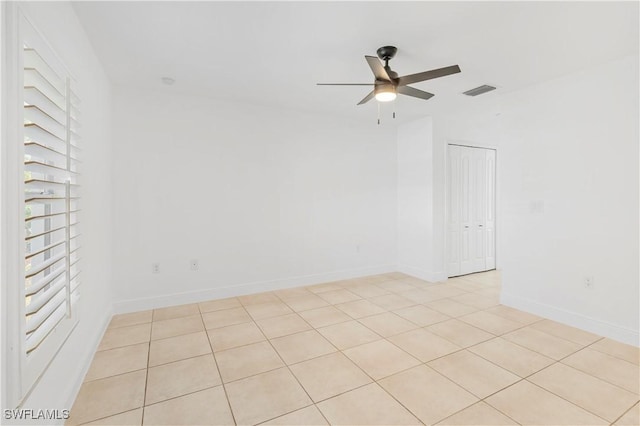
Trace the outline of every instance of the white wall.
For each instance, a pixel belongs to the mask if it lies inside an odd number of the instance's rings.
[[[79,306],[80,322],[24,404],[23,408],[69,408],[73,400],[111,313],[111,265],[112,193],[110,179],[111,152],[110,139],[110,85],[70,4],[66,2],[27,2],[19,4],[34,25],[40,30],[78,81],[78,94],[82,100],[81,115],[83,144],[82,211],[80,216],[83,238],[83,257],[81,295]],[[7,335],[3,335],[3,348],[7,350]],[[2,408],[10,407],[8,400],[2,399]],[[3,303],[19,303],[19,301],[3,299]],[[7,353],[2,353],[3,360],[8,359]],[[2,374],[5,378],[8,372],[4,369]],[[3,182],[7,185],[12,185],[16,182]],[[1,322],[6,323],[8,319],[3,317]],[[8,396],[4,387],[3,397]],[[7,312],[3,304],[3,316]]]
[[[114,281],[118,311],[129,311],[252,292],[393,270],[396,262],[396,154],[393,129],[378,126],[373,122],[364,125],[338,118],[171,94],[171,87],[159,86],[158,90],[151,92],[120,88],[114,98],[114,190],[115,224]],[[199,260],[199,271],[190,271],[190,259]],[[153,262],[160,263],[160,273],[152,274]]]
[[[434,238],[437,231],[434,227],[433,201],[434,197],[434,164],[433,125],[431,116],[399,126],[397,134],[398,169],[398,196],[397,200],[398,216],[398,270],[403,272],[426,280],[433,281],[444,279],[442,272],[438,267],[434,253]]]
[[[506,96],[502,106],[502,136],[499,158],[501,162],[503,247],[503,302],[533,311],[606,335],[638,345],[639,300],[638,197],[638,128],[639,124],[638,93],[638,56],[633,56]],[[587,290],[583,283],[586,276],[594,277],[596,285]],[[534,203],[542,204],[544,211],[537,213],[531,211]]]
[[[432,162],[425,153],[423,167],[434,168],[432,198],[422,204],[433,204],[433,246],[430,261],[434,270],[445,269],[445,154],[447,142],[461,142],[472,145],[498,147],[497,261],[503,272],[503,303],[623,341],[638,344],[639,299],[638,248],[638,56],[615,61],[515,92],[478,98],[471,107],[452,113],[433,117]],[[586,276],[595,277],[594,289],[584,288],[583,281]],[[422,227],[410,225],[403,233],[423,233]],[[406,192],[407,181],[400,179],[398,193]],[[401,229],[406,215],[401,209],[399,216]],[[400,162],[398,176],[403,176],[406,167]],[[427,149],[429,136],[419,136]],[[428,256],[428,249],[413,256]],[[542,204],[543,212],[533,211]],[[419,169],[421,165],[411,164],[412,169]],[[406,138],[401,129],[399,139]]]

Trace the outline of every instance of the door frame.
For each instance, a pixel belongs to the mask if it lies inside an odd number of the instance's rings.
[[[445,271],[445,279],[449,278],[448,262],[449,238],[449,184],[449,146],[458,146],[472,148],[490,149],[495,151],[495,173],[494,192],[495,232],[494,236],[495,260],[495,270],[501,269],[501,263],[499,254],[501,250],[501,241],[500,220],[501,216],[500,187],[499,179],[500,171],[499,150],[498,146],[494,145],[455,139],[446,139],[445,143],[444,158],[444,216],[444,251],[443,255]]]

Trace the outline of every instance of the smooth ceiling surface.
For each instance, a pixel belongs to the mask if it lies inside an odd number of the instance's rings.
[[[113,83],[119,86],[149,88],[184,94],[197,94],[223,100],[245,102],[370,119],[376,114],[376,102],[355,106],[368,92],[368,87],[317,87],[316,82],[371,82],[373,77],[363,57],[383,45],[396,45],[400,50],[390,66],[401,75],[457,64],[463,73],[413,85],[436,94],[429,102],[400,96],[396,107],[400,116],[408,117],[427,114],[479,101],[462,95],[464,91],[485,83],[497,86],[498,90],[483,97],[515,90],[591,66],[638,52],[638,2],[264,2],[143,2],[75,2],[74,7]],[[176,78],[174,86],[163,86],[160,80],[164,75]]]

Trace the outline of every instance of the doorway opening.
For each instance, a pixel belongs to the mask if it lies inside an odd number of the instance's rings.
[[[447,155],[447,275],[451,277],[492,270],[496,268],[496,190],[496,149],[449,144]]]

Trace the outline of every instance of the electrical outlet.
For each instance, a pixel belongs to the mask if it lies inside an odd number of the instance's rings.
[[[588,289],[593,289],[594,285],[594,278],[591,276],[589,276],[584,278],[584,286]]]
[[[160,264],[158,263],[152,263],[152,273],[156,273],[154,274],[160,273]]]
[[[198,260],[191,260],[190,263],[190,269],[193,271],[197,271],[199,268]]]

